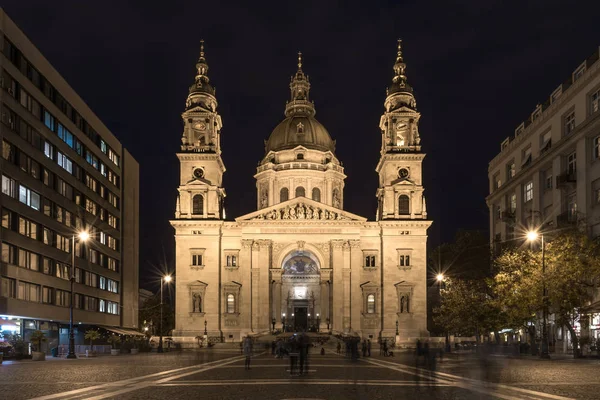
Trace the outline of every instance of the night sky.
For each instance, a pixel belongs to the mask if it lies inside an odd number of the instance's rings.
[[[140,222],[140,265],[143,287],[154,279],[152,271],[165,260],[173,269],[174,232],[168,222],[174,215],[179,172],[177,153],[182,132],[181,117],[189,87],[193,82],[200,39],[204,39],[211,83],[217,88],[218,110],[223,119],[222,154],[227,170],[224,177],[227,216],[231,219],[256,209],[255,167],[264,154],[263,141],[283,118],[285,102],[289,97],[289,77],[296,72],[297,51],[303,51],[305,73],[309,74],[318,118],[337,142],[336,153],[346,171],[345,210],[375,219],[377,178],[374,170],[379,157],[380,141],[379,119],[382,113],[386,87],[392,80],[397,38],[402,38],[408,81],[415,88],[418,110],[422,113],[420,132],[424,153],[424,183],[429,215],[435,222],[430,230],[430,247],[452,240],[457,229],[487,229],[488,210],[484,200],[488,191],[487,164],[500,149],[500,144],[600,44],[598,1],[517,1],[395,2],[357,1],[275,2],[193,1],[146,2],[32,1],[2,1],[2,7],[140,163],[141,179]]]

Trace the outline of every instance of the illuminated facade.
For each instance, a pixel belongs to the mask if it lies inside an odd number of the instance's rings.
[[[290,83],[291,97],[285,107],[285,118],[273,131],[265,144],[265,153],[256,171],[257,210],[229,221],[225,220],[222,179],[225,168],[221,158],[220,138],[222,125],[214,90],[207,75],[208,69],[203,47],[198,61],[195,82],[191,87],[182,118],[184,123],[181,150],[178,154],[181,170],[175,219],[171,221],[176,233],[176,326],[173,336],[184,342],[206,332],[211,341],[239,340],[246,334],[263,334],[273,329],[335,331],[404,342],[428,335],[426,328],[426,246],[428,221],[423,193],[421,164],[425,155],[421,151],[415,98],[404,74],[405,66],[399,46],[393,81],[388,89],[384,113],[380,121],[381,158],[376,169],[379,177],[377,221],[372,221],[344,210],[344,170],[335,153],[335,143],[324,126],[315,119],[315,108],[310,98],[310,83],[302,68],[302,58],[298,57],[298,68]]]

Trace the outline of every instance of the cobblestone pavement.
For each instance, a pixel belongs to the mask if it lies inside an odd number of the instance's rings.
[[[251,370],[244,369],[244,359],[238,352],[211,349],[206,351],[161,354],[122,355],[118,357],[99,357],[94,359],[30,361],[0,364],[0,399],[165,399],[355,399],[387,399],[395,398],[418,399],[600,399],[600,361],[542,360],[531,358],[519,358],[493,357],[483,360],[474,355],[452,355],[438,361],[435,371],[425,367],[422,359],[417,367],[412,353],[398,353],[395,358],[375,356],[353,361],[333,353],[311,355],[308,373],[301,376],[290,374],[288,359],[277,359],[265,353],[254,356]]]

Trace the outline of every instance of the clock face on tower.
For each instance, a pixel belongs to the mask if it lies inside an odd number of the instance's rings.
[[[195,178],[200,179],[204,177],[204,170],[201,168],[196,168],[195,170],[194,168],[193,174]]]
[[[206,124],[203,122],[199,122],[201,123],[197,123],[194,125],[194,129],[202,131],[206,130]]]
[[[404,168],[400,168],[398,172],[398,176],[402,179],[407,178],[409,176],[409,172],[408,169]]]

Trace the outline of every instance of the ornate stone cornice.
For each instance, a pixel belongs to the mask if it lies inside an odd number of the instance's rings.
[[[312,222],[349,221],[365,222],[366,218],[324,204],[305,197],[292,199],[260,210],[240,217],[236,218],[236,222],[257,221],[281,221],[301,221],[301,223]]]
[[[344,241],[342,247],[344,251],[348,251],[350,250],[350,246],[348,242],[346,241]]]
[[[258,243],[258,244],[260,248],[270,248],[270,247],[272,244],[272,240],[268,239],[260,239],[255,242]]]
[[[349,240],[350,247],[354,249],[360,249],[360,240]]]
[[[242,248],[246,249],[250,249],[252,247],[253,241],[254,240],[248,239],[243,239],[241,240]]]

